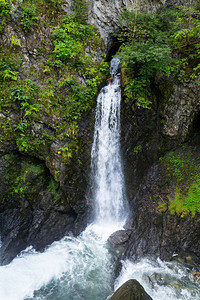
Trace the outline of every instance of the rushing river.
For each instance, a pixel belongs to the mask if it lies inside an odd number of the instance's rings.
[[[96,118],[91,158],[91,187],[93,194],[94,209],[93,214],[93,221],[80,236],[76,238],[72,236],[66,236],[60,242],[55,242],[40,254],[30,247],[24,251],[8,265],[0,267],[0,300],[28,300],[33,299],[44,300],[105,300],[109,298],[117,287],[130,278],[137,279],[144,287],[154,300],[165,300],[169,299],[194,300],[200,299],[200,290],[197,284],[191,280],[191,270],[176,263],[165,263],[160,261],[144,260],[134,264],[129,261],[124,261],[122,271],[118,279],[113,282],[113,260],[107,244],[107,239],[111,233],[122,228],[127,218],[128,210],[120,152],[120,104],[121,98],[119,69],[119,59],[112,59],[111,64],[112,81],[108,83],[101,91],[97,99]]]

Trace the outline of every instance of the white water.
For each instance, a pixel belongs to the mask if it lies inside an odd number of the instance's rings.
[[[0,300],[28,300],[32,299],[43,300],[106,300],[113,292],[112,282],[113,272],[113,264],[112,257],[108,250],[106,240],[112,232],[122,228],[126,218],[127,208],[120,154],[120,79],[116,74],[111,85],[109,84],[101,90],[97,102],[96,119],[92,152],[92,183],[94,207],[94,220],[79,237],[68,236],[48,247],[43,253],[39,253],[30,248],[23,252],[8,265],[0,267]],[[135,265],[128,261],[123,263],[123,270],[115,285],[115,289],[129,278],[135,278],[142,283],[147,292],[156,300],[176,299],[187,300],[200,299],[200,292],[197,285],[190,280],[187,268],[171,265],[166,263],[143,260]],[[148,277],[155,273],[161,274],[164,279],[157,283],[149,284]],[[111,66],[111,73],[115,74],[118,67],[118,61],[114,60]],[[181,282],[178,294],[170,282],[177,281]]]
[[[195,283],[192,279],[192,274],[195,271],[191,268],[184,266],[177,262],[164,262],[159,259],[155,260],[143,259],[138,262],[134,263],[128,260],[124,261],[122,271],[120,275],[115,282],[115,290],[125,282],[129,279],[134,279],[138,280],[145,290],[152,298],[154,300],[200,300],[200,291],[199,282]]]
[[[111,257],[105,246],[105,240],[98,236],[90,226],[78,238],[70,237],[66,237],[62,240],[54,243],[43,253],[37,253],[32,249],[28,249],[12,262],[8,265],[0,268],[0,300],[7,300],[34,299],[50,299],[54,300],[69,299],[86,299],[90,300],[97,299],[106,299],[108,295],[112,293],[111,284],[111,274],[112,270]]]
[[[94,193],[93,197],[95,208],[95,223],[103,225],[105,223],[115,227],[121,227],[125,224],[127,209],[123,175],[121,163],[120,146],[120,105],[121,101],[120,78],[118,75],[113,75],[113,79],[112,82],[102,89],[97,99],[96,118],[93,144],[91,156],[92,156],[92,177]],[[113,59],[111,63],[111,73],[116,74],[119,63],[118,59]]]

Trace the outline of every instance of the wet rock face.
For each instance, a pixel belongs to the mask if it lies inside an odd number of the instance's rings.
[[[144,1],[130,0],[118,0],[112,1],[106,0],[88,0],[90,3],[89,18],[89,23],[93,24],[99,30],[100,34],[104,41],[108,50],[111,45],[111,34],[117,29],[117,25],[119,18],[120,13],[123,8],[132,9],[136,9],[148,11],[155,11],[160,5],[159,1],[153,0],[155,1],[142,0]]]
[[[111,39],[112,33],[116,31],[120,13],[121,13],[122,9],[126,9],[137,10],[141,11],[154,12],[160,7],[164,5],[173,5],[171,4],[180,5],[191,5],[191,0],[182,1],[184,0],[139,0],[141,1],[135,0],[111,0],[113,1],[105,0],[86,0],[90,3],[89,10],[89,23],[96,26],[95,27],[99,30],[100,34],[104,41],[108,51],[112,43],[112,37]]]
[[[114,294],[110,299],[111,300],[152,300],[152,298],[146,293],[144,289],[137,280],[136,280],[130,279],[132,280],[129,280],[120,287]]]
[[[90,168],[90,157],[93,126],[93,113],[87,114],[80,122],[80,129],[78,138],[80,145],[80,150],[72,160],[70,164],[61,164],[61,158],[57,151],[61,147],[61,143],[54,147],[55,141],[49,146],[44,144],[42,153],[38,152],[34,153],[37,158],[32,157],[27,154],[21,154],[16,151],[15,139],[12,135],[2,142],[0,149],[2,155],[0,159],[0,192],[1,196],[0,207],[0,231],[2,242],[0,257],[3,264],[9,263],[17,254],[28,246],[32,245],[37,250],[41,250],[56,240],[60,239],[71,231],[78,235],[86,226],[88,207],[85,197],[88,184]],[[45,128],[45,119],[42,123],[35,124],[33,129],[35,134],[39,136],[41,126]],[[56,172],[60,170],[59,181],[55,181],[54,176]],[[6,148],[7,142],[11,147]],[[7,153],[9,149],[10,154]]]
[[[128,197],[130,202],[131,213],[126,228],[133,231],[124,245],[114,241],[114,249],[123,249],[125,257],[134,258],[140,258],[147,255],[158,256],[165,260],[170,260],[174,252],[185,251],[191,252],[200,257],[199,246],[199,227],[198,216],[192,218],[189,216],[183,218],[175,214],[173,215],[167,210],[159,214],[158,208],[159,202],[163,202],[168,203],[169,197],[174,197],[176,188],[175,183],[167,177],[158,161],[159,157],[171,150],[179,147],[181,143],[189,142],[199,150],[200,145],[199,134],[199,86],[191,81],[177,85],[173,84],[168,88],[166,83],[162,83],[162,87],[166,93],[159,93],[155,96],[158,104],[154,103],[151,110],[138,109],[133,99],[126,103],[122,103],[121,121],[122,125],[121,132],[122,136],[121,140],[126,184]],[[196,141],[192,138],[196,135]],[[162,121],[164,117],[165,122]]]
[[[158,207],[160,201],[167,203],[168,201],[168,197],[174,197],[175,189],[174,182],[170,182],[163,170],[161,165],[157,164],[152,166],[147,175],[144,181],[140,186],[138,193],[131,202],[132,216],[133,216],[132,231],[125,250],[124,252],[126,257],[137,259],[148,255],[166,260],[170,260],[174,254],[183,251],[194,253],[198,257],[200,257],[199,249],[200,245],[200,225],[198,221],[199,217],[197,214],[193,219],[190,215],[183,217],[179,216],[176,214],[172,215],[167,208],[164,212],[159,212]]]
[[[15,154],[8,154],[1,157],[0,162],[0,174],[1,178],[0,187],[1,198],[0,209],[0,222],[2,246],[0,252],[1,264],[8,264],[17,254],[28,246],[32,246],[37,250],[41,250],[48,245],[55,241],[60,239],[66,234],[72,231],[76,215],[65,201],[63,193],[43,163],[35,159],[24,157],[17,153]]]
[[[182,84],[174,86],[174,90],[171,96],[165,106],[164,110],[165,122],[163,130],[164,134],[169,137],[180,141],[184,141],[188,135],[190,127],[194,120],[200,108],[199,98],[200,92],[200,88],[198,84],[194,82],[188,81],[190,82],[186,81]]]

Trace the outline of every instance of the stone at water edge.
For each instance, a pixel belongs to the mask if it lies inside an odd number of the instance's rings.
[[[126,282],[118,289],[117,290],[109,300],[153,300],[145,291],[144,289],[137,280],[131,279]]]

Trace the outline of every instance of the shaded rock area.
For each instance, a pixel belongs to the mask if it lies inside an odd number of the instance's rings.
[[[163,133],[168,136],[174,139],[178,139],[180,141],[184,141],[188,134],[190,127],[200,108],[199,97],[200,93],[200,89],[199,84],[189,81],[185,80],[182,84],[174,86],[174,90],[171,96],[166,104],[164,109],[165,123],[163,129]],[[179,101],[176,100],[179,99]]]
[[[155,164],[149,171],[144,184],[140,186],[138,193],[134,199],[131,207],[133,207],[133,230],[127,245],[125,252],[125,257],[132,257],[136,259],[148,255],[156,257],[160,257],[165,260],[170,260],[174,253],[178,253],[182,251],[190,252],[196,254],[199,258],[200,236],[200,230],[199,217],[198,213],[193,219],[190,215],[184,217],[176,214],[172,215],[168,209],[159,213],[158,207],[160,202],[168,203],[170,194],[173,198],[175,191],[175,187],[172,182],[169,185],[169,181],[160,164]]]
[[[112,233],[108,240],[109,241],[111,245],[115,245],[124,244],[128,239],[131,233],[131,230],[120,230],[116,232]]]
[[[61,238],[66,234],[72,231],[74,222],[76,218],[76,214],[65,200],[64,195],[58,184],[50,174],[44,163],[32,158],[24,157],[17,153],[12,154],[7,154],[1,157],[0,162],[0,174],[1,178],[0,191],[1,195],[0,214],[0,221],[2,246],[0,250],[1,263],[4,264],[8,263],[22,250],[31,245],[37,250],[41,250],[48,245]]]
[[[144,289],[137,280],[132,279],[130,280],[129,280],[120,287],[113,295],[110,299],[111,300],[152,300],[152,298],[146,293]]]
[[[176,85],[166,81],[156,87],[152,109],[150,110],[138,109],[133,100],[129,100],[128,103],[122,103],[122,147],[124,155],[124,165],[126,184],[128,196],[130,202],[131,214],[127,223],[127,229],[133,230],[126,243],[122,242],[125,257],[137,259],[141,257],[150,255],[160,257],[165,260],[170,260],[173,254],[182,251],[191,252],[200,257],[199,247],[200,229],[198,213],[194,218],[190,215],[182,216],[175,213],[172,214],[168,208],[169,197],[174,198],[176,190],[176,185],[172,177],[169,176],[158,159],[170,151],[177,148],[181,145],[184,145],[186,150],[199,153],[196,157],[200,155],[199,130],[199,94],[200,96],[199,86],[192,82],[184,83]],[[166,203],[166,208],[160,212],[158,208],[160,203]],[[119,247],[118,240],[115,244],[115,250]]]
[[[119,20],[119,16],[122,9],[135,10],[150,12],[155,12],[159,8],[164,5],[173,5],[171,4],[180,5],[191,5],[192,1],[188,0],[187,1],[179,0],[143,0],[137,1],[139,0],[118,0],[110,1],[100,0],[96,1],[92,0],[87,0],[90,4],[89,9],[90,7],[89,14],[89,22],[95,26],[99,30],[100,34],[103,39],[108,50],[111,48],[113,40],[112,37],[113,32],[117,30],[117,24]]]
[[[44,144],[44,147],[34,153],[35,157],[16,151],[16,145],[14,137],[8,135],[7,139],[3,139],[0,149],[1,154],[0,163],[0,192],[1,196],[0,209],[0,223],[2,247],[0,251],[1,263],[4,264],[8,263],[22,250],[31,245],[37,250],[42,250],[47,246],[72,231],[76,235],[80,233],[87,225],[87,220],[88,204],[85,199],[86,192],[88,184],[90,167],[90,156],[93,126],[93,113],[90,113],[80,120],[80,129],[78,138],[80,149],[72,159],[70,164],[63,164],[60,170],[61,159],[57,148],[49,147],[48,143]],[[43,123],[40,127],[36,126],[35,131],[39,138],[39,127],[49,128]],[[53,169],[49,168],[48,160],[48,156],[52,157],[51,165]],[[57,170],[61,171],[59,177],[56,182],[55,175]],[[57,156],[58,162],[58,166],[54,163]],[[9,147],[6,146],[8,142]]]
[[[114,232],[108,239],[108,243],[110,247],[110,249],[116,259],[118,259],[122,258],[131,234],[132,232],[132,230],[121,230]],[[121,263],[118,262],[116,266],[115,273],[116,277],[118,276],[121,270]]]

